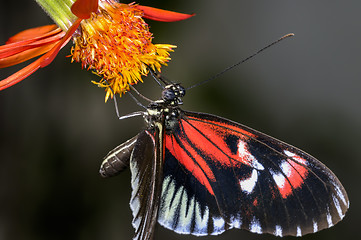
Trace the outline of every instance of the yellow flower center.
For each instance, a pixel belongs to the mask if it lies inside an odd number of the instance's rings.
[[[98,13],[93,14],[91,18],[82,21],[80,28],[80,34],[74,37],[75,44],[71,49],[72,61],[81,62],[83,67],[94,71],[103,78],[100,82],[93,82],[99,86],[106,88],[106,93],[105,100],[113,96],[112,91],[121,95],[129,90],[129,84],[133,85],[142,80],[140,76],[149,74],[148,66],[158,70],[170,60],[169,52],[177,46],[165,44],[152,44],[152,36],[147,25],[142,18],[142,11],[138,10],[131,4],[123,4],[110,0],[100,2]]]

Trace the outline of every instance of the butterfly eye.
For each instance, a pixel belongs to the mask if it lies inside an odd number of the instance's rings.
[[[176,96],[175,91],[172,89],[167,88],[163,90],[162,95],[162,99],[167,102],[174,100]]]
[[[184,97],[186,92],[185,88],[179,85],[178,88],[179,97]]]

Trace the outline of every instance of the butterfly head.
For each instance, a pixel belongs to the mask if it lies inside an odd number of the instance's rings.
[[[168,105],[173,106],[177,106],[183,104],[182,97],[184,97],[186,91],[184,87],[183,87],[179,84],[171,84],[166,86],[162,92],[162,100]]]

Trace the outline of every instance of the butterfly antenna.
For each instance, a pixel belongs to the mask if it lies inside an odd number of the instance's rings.
[[[151,74],[153,78],[158,84],[162,89],[164,89],[164,85],[168,85],[172,83],[171,81],[167,80],[165,80],[163,76],[162,76],[151,68],[149,67],[148,66],[149,71]]]
[[[208,79],[193,85],[187,88],[187,90],[204,84],[219,77],[221,75],[230,70],[247,61],[254,57],[260,53],[274,45],[287,38],[294,36],[294,34],[292,33],[290,33],[283,36],[277,40],[262,48],[246,58],[228,67],[222,71],[212,77]]]
[[[149,102],[154,102],[152,100],[146,97],[139,92],[134,86],[130,85],[129,85],[132,90],[140,97]],[[136,104],[140,105],[138,103]],[[136,102],[140,102],[138,101],[137,101]],[[134,97],[133,95],[132,97]]]
[[[158,85],[163,89],[164,89],[164,87],[162,83],[160,82],[160,78],[156,76],[158,75],[158,74],[150,68],[149,67],[149,71],[151,75]]]

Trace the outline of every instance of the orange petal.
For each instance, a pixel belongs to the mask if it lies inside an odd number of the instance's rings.
[[[22,69],[5,79],[0,81],[0,91],[5,89],[21,81],[33,73],[40,68],[44,67],[51,63],[59,51],[70,39],[78,27],[82,19],[78,18],[69,29],[66,34],[51,50],[41,57],[29,65]]]
[[[72,13],[78,17],[79,18],[84,19],[88,19],[91,15],[92,12],[96,12],[98,8],[98,0],[78,0],[72,5],[71,9]]]
[[[50,51],[40,58],[43,59],[41,63],[41,67],[44,67],[50,64],[54,59],[62,47],[65,46],[72,36],[79,26],[82,20],[83,19],[77,18],[77,19],[73,24],[68,30],[66,33],[66,34],[58,44],[53,47]]]
[[[46,34],[50,36],[46,37],[47,38],[39,37],[27,40],[12,43],[1,46],[0,47],[0,61],[5,62],[5,58],[7,58],[19,54],[17,55],[28,55],[29,51],[25,54],[26,50],[42,47],[53,43],[60,40],[65,34],[65,32],[61,31],[57,31],[57,34],[53,35]],[[0,65],[0,68],[5,67]],[[36,58],[37,55],[32,56]]]
[[[144,18],[145,18],[158,21],[167,22],[171,22],[183,20],[187,19],[195,15],[196,14],[187,14],[179,13],[171,11],[159,9],[151,7],[138,5],[135,5],[135,9],[136,8],[144,12]]]
[[[35,48],[29,49],[13,55],[4,58],[0,58],[0,68],[3,68],[15,65],[26,61],[33,58],[41,55],[47,52],[51,49],[56,45],[56,43],[52,43],[44,46],[42,46]]]
[[[57,31],[61,31],[61,29],[57,27],[57,25],[53,24],[55,25],[48,25],[34,28],[28,29],[18,33],[7,40],[6,44],[27,40],[39,37],[46,37],[48,33],[49,34],[56,34],[52,31],[56,30]]]
[[[5,89],[21,81],[33,73],[40,68],[41,57],[34,62],[5,79],[0,81],[0,91]]]

